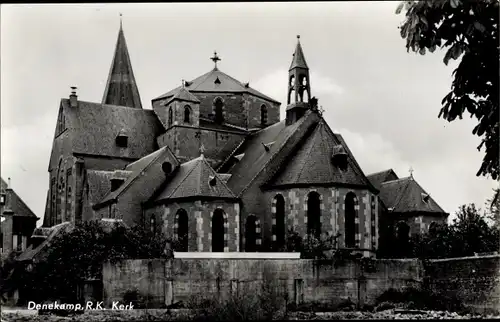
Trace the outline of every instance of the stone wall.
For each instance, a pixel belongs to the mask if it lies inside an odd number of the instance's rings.
[[[348,299],[360,306],[373,303],[377,297],[390,288],[402,289],[406,287],[419,287],[423,279],[423,271],[421,263],[416,260],[388,260],[376,261],[374,272],[365,272],[358,262],[349,261],[337,267],[330,261],[322,261],[298,259],[183,259],[157,260],[127,260],[114,265],[107,262],[103,268],[104,298],[107,305],[115,301],[122,301],[125,293],[135,289],[146,298],[151,299],[151,307],[168,305],[181,301],[185,303],[193,296],[210,294],[224,298],[235,292],[257,292],[262,284],[269,284],[272,280],[282,296],[286,293],[290,302],[303,303],[317,302],[334,305]]]
[[[472,257],[436,260],[432,260],[425,264],[426,276],[426,286],[431,290],[449,297],[460,299],[467,306],[479,312],[490,310],[500,311],[500,255],[491,255],[493,256]]]

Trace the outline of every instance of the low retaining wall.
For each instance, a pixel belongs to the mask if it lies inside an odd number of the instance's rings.
[[[459,299],[462,303],[478,312],[482,312],[491,311],[500,312],[500,255],[493,255],[489,256],[460,258],[437,260],[432,260],[425,263],[426,279],[425,284],[432,290],[445,296]]]
[[[408,287],[420,287],[423,282],[423,266],[419,260],[375,260],[371,268],[363,267],[360,262],[348,261],[337,267],[333,261],[296,259],[177,259],[167,260],[154,259],[150,260],[126,260],[116,264],[105,263],[103,267],[103,277],[105,305],[110,306],[113,301],[122,301],[126,293],[135,290],[142,295],[148,307],[162,307],[181,301],[186,302],[196,295],[211,295],[227,298],[230,293],[245,292],[255,292],[264,284],[273,284],[281,296],[286,296],[289,302],[302,303],[316,302],[334,305],[348,299],[360,306],[374,303],[376,298],[389,288],[400,289]]]

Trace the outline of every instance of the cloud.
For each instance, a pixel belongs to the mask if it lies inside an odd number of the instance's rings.
[[[278,100],[283,104],[286,104],[287,96],[287,89],[288,71],[284,69],[280,69],[269,73],[249,85],[254,88]],[[310,71],[310,78],[311,90],[313,96],[324,95],[340,95],[345,92],[344,88],[337,84],[334,80],[315,71]]]

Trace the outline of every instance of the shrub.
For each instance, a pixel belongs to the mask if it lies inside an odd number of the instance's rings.
[[[123,298],[123,302],[129,304],[127,303],[132,303],[135,308],[140,309],[145,308],[147,307],[146,302],[143,296],[135,289],[131,290],[127,290],[124,295]]]

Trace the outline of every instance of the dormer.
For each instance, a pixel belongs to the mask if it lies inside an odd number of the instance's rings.
[[[111,177],[110,181],[111,185],[111,191],[114,191],[118,189],[125,181],[131,173],[131,171],[119,170],[115,170]]]
[[[128,134],[126,130],[122,129],[121,129],[117,135],[115,139],[116,145],[119,147],[123,148],[127,148],[128,146]]]
[[[343,145],[339,144],[333,147],[332,160],[335,166],[342,170],[346,169],[347,167],[347,153]]]

